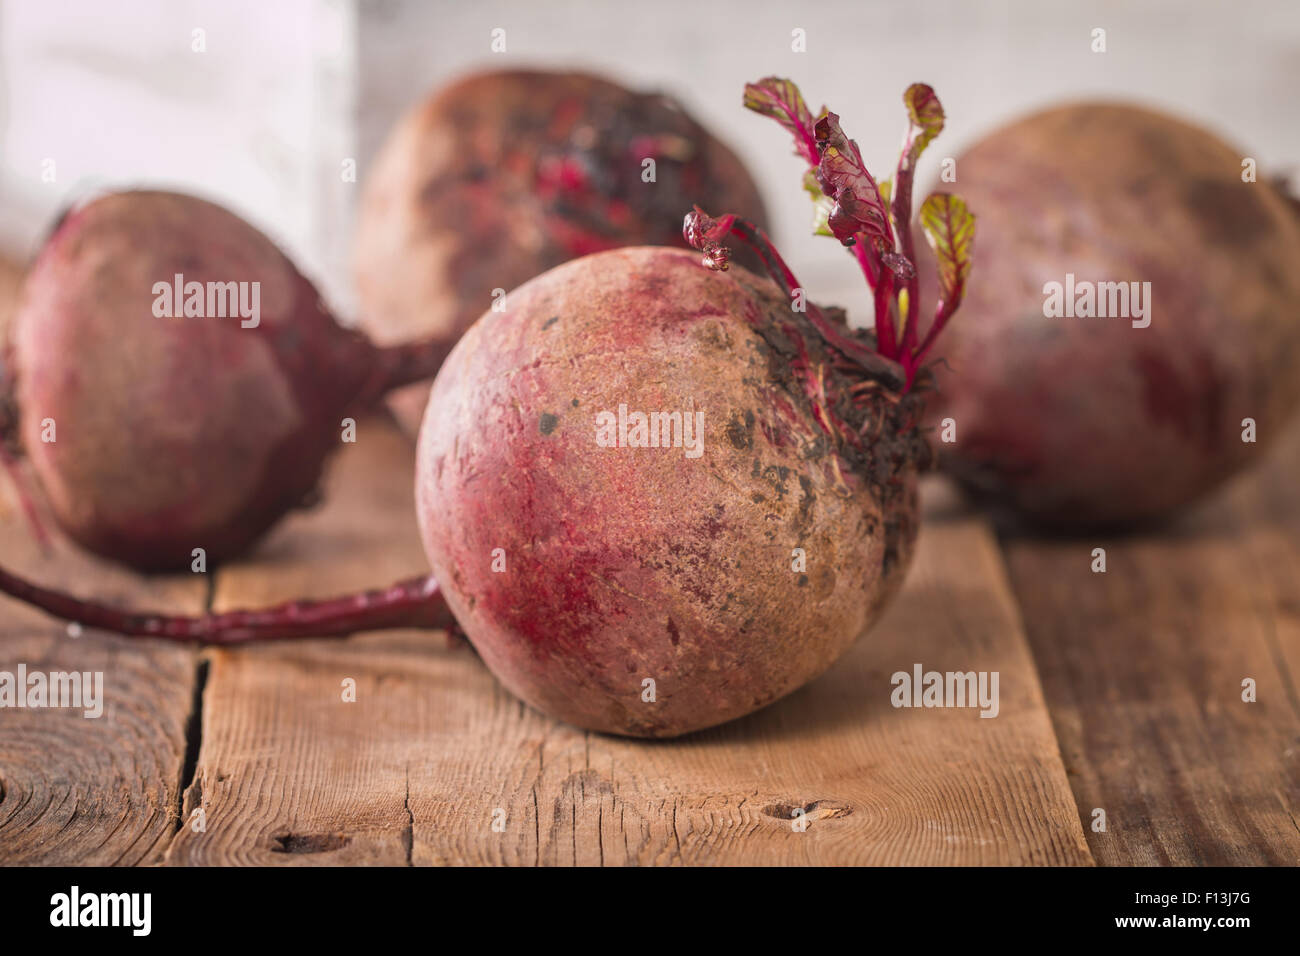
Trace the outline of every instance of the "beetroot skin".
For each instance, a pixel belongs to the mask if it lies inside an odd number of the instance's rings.
[[[86,548],[146,570],[188,568],[198,547],[213,561],[242,552],[280,516],[313,493],[327,455],[341,444],[342,419],[392,368],[391,357],[335,323],[310,282],[257,230],[219,206],[191,197],[158,191],[110,194],[68,214],[44,247],[27,277],[5,364],[12,372],[0,382],[0,439],[26,454],[57,523]],[[154,283],[171,283],[178,272],[189,282],[260,282],[260,325],[246,328],[236,317],[156,317]]]
[[[796,366],[801,349],[826,370],[825,393],[843,395],[856,380],[836,370],[816,332],[772,284],[739,269],[717,275],[701,267],[696,254],[660,248],[635,248],[598,254],[554,269],[511,294],[506,313],[489,313],[459,342],[436,381],[419,440],[416,495],[426,553],[454,614],[493,673],[514,693],[543,711],[583,727],[638,736],[670,736],[729,720],[784,696],[821,673],[868,629],[905,575],[917,528],[916,469],[928,450],[915,431],[899,433],[914,402],[838,405],[854,430],[871,417],[884,437],[858,454],[828,440]],[[703,455],[691,460],[682,448],[608,448],[596,444],[596,415],[624,404],[629,410],[704,412]],[[644,679],[656,681],[656,703],[642,702]],[[796,547],[807,553],[806,571],[791,570]]]
[[[1242,182],[1242,154],[1202,130],[1159,114],[1126,106],[1093,104],[1057,109],[1034,115],[988,137],[957,159],[958,178],[968,202],[981,210],[981,269],[970,285],[966,307],[973,312],[946,337],[943,352],[952,373],[940,372],[935,419],[953,418],[957,442],[939,445],[944,466],[981,494],[1042,524],[1070,528],[1122,525],[1164,518],[1192,503],[1254,460],[1275,440],[1300,398],[1300,330],[1295,303],[1300,300],[1300,222],[1285,197],[1266,182]],[[1045,282],[1065,283],[1068,272],[1081,281],[1150,281],[1152,302],[1150,326],[1136,329],[1127,318],[1044,317]],[[1246,417],[1256,421],[1257,443],[1241,440]]]
[[[732,211],[763,225],[765,215],[757,189],[737,157],[667,97],[635,92],[586,74],[513,70],[475,74],[449,85],[415,108],[395,129],[368,173],[357,225],[355,271],[363,327],[381,345],[430,336],[452,344],[493,303],[493,289],[510,290],[558,264],[589,253],[629,245],[681,245],[680,217],[695,204]],[[389,403],[412,435],[418,428],[428,395],[428,383],[395,392]],[[643,182],[643,161],[655,159],[655,182]]]

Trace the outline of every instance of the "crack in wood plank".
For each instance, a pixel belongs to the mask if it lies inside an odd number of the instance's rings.
[[[925,525],[916,567],[890,615],[831,671],[808,687],[748,718],[676,741],[643,742],[588,733],[553,722],[503,692],[473,653],[419,631],[221,650],[208,655],[193,770],[188,774],[179,751],[168,779],[191,784],[159,805],[191,810],[201,799],[208,807],[206,832],[173,825],[164,845],[167,864],[478,863],[559,864],[1092,862],[990,531],[980,518],[961,514]],[[210,603],[215,610],[386,582],[422,570],[424,558],[410,515],[411,448],[382,422],[367,419],[359,430],[361,442],[340,452],[321,510],[291,517],[247,562],[219,569]],[[1004,672],[1003,714],[997,721],[969,720],[971,713],[897,710],[889,706],[889,674],[918,658]],[[761,813],[762,806],[797,798],[801,807],[835,807],[801,834]],[[195,657],[186,655],[190,681],[177,716],[176,740],[194,706]],[[504,834],[487,824],[498,805],[507,812]],[[355,680],[356,702],[341,700],[340,683]],[[605,840],[604,826],[616,820],[624,839]],[[0,801],[0,820],[14,800]]]

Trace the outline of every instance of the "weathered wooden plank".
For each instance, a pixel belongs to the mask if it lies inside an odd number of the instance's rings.
[[[202,739],[193,786],[185,799],[187,819],[202,806],[207,830],[181,829],[166,858],[173,864],[322,862],[333,864],[404,864],[409,858],[411,840],[405,771],[433,726],[423,705],[426,697],[453,702],[458,669],[482,670],[464,645],[451,649],[444,634],[414,631],[361,635],[345,640],[300,641],[208,652],[210,669],[204,697]],[[258,606],[294,597],[322,597],[384,584],[427,571],[413,516],[413,449],[386,419],[362,420],[356,445],[347,445],[332,464],[322,505],[314,511],[290,516],[250,558],[218,572],[212,607]],[[343,701],[343,681],[356,681],[356,703]]]
[[[511,863],[515,864],[736,863],[1089,863],[1089,856],[993,539],[980,518],[944,514],[941,501],[923,535],[917,567],[896,607],[873,635],[821,680],[760,714],[684,740],[646,743],[595,735],[552,722],[502,691],[470,650],[434,633],[409,632],[214,652],[205,699],[202,748],[187,807],[206,806],[207,832],[181,831],[168,854],[169,863]],[[383,583],[424,569],[411,511],[411,450],[397,432],[367,420],[357,445],[341,453],[322,512],[290,521],[253,562],[220,572],[215,605],[219,608]],[[890,674],[916,662],[937,670],[999,670],[1002,713],[990,721],[969,710],[897,710],[890,706]],[[808,829],[796,833],[789,813],[793,806],[807,808]],[[343,703],[340,684],[349,676],[357,683],[357,702]]]
[[[939,520],[924,529],[916,567],[897,605],[875,632],[823,677],[790,698],[748,718],[678,741],[647,744],[552,727],[533,729],[523,764],[498,778],[498,797],[508,803],[515,837],[501,840],[496,854],[472,853],[468,858],[567,864],[684,863],[735,864],[994,864],[1090,862],[1036,680],[993,541],[983,522],[965,514]],[[900,710],[890,705],[890,674],[918,663],[935,670],[999,670],[1001,714],[984,720],[968,709]],[[487,805],[480,802],[477,819],[464,822],[486,831]],[[803,807],[808,828],[797,832],[790,814]],[[428,834],[434,850],[448,845],[442,830]]]
[[[1295,477],[1300,461],[1300,429],[1294,429],[1261,469],[1243,478],[1162,535],[1061,540],[1009,539],[1006,544],[1007,559],[1081,814],[1088,822],[1095,807],[1107,812],[1108,831],[1086,833],[1096,860],[1111,865],[1243,865],[1300,863],[1300,544],[1300,504]],[[1106,548],[1107,572],[1092,573],[1092,548]],[[1258,702],[1244,703],[1242,681],[1256,681]]]
[[[177,826],[180,786],[185,768],[186,736],[196,673],[196,652],[156,642],[132,641],[89,632],[78,638],[47,617],[0,596],[0,671],[16,675],[21,665],[31,672],[103,672],[103,716],[88,719],[82,710],[0,708],[0,864],[136,864],[156,859]],[[0,472],[0,552],[6,565],[31,577],[84,595],[173,611],[200,611],[206,602],[207,582],[191,576],[145,579],[87,555],[56,534],[51,555],[42,554],[22,516],[8,480]],[[12,304],[17,268],[0,266],[0,329]]]

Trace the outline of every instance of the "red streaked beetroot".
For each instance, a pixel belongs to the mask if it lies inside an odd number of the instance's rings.
[[[737,157],[671,99],[659,94],[635,92],[596,76],[571,72],[505,70],[472,74],[446,86],[415,107],[393,130],[366,177],[355,242],[355,270],[363,326],[375,341],[391,345],[429,336],[453,344],[493,301],[493,290],[509,290],[561,263],[597,251],[631,245],[681,245],[681,213],[695,204],[731,210],[762,225],[765,211],[755,186]],[[389,403],[410,433],[416,433],[427,401],[428,383],[394,392]],[[654,159],[654,182],[645,181],[647,159]]]
[[[823,671],[869,627],[903,578],[916,532],[915,474],[926,446],[910,423],[914,402],[893,403],[880,391],[856,405],[847,396],[862,379],[838,369],[836,356],[775,286],[742,270],[713,275],[689,252],[655,247],[605,252],[556,268],[514,292],[507,312],[488,315],[466,334],[435,383],[419,442],[417,502],[426,551],[456,617],[491,670],[512,692],[536,707],[582,727],[646,736],[679,734],[748,713],[792,691]],[[597,444],[597,414],[627,410],[704,416],[700,458],[687,446],[664,448],[604,448]],[[843,430],[881,434],[858,449],[826,429],[821,415],[844,415]],[[825,390],[826,406],[807,394],[810,376]],[[645,679],[656,681],[654,706],[641,699]],[[794,571],[797,548],[807,555],[807,571]]]
[[[555,268],[514,292],[504,313],[484,315],[453,350],[434,385],[418,444],[416,499],[426,552],[456,618],[493,673],[515,694],[545,712],[585,728],[639,736],[675,736],[741,716],[788,694],[821,673],[869,629],[906,574],[917,530],[916,472],[928,462],[929,447],[918,428],[926,352],[959,303],[969,267],[974,221],[957,197],[932,195],[921,208],[928,238],[939,253],[940,304],[924,338],[918,331],[918,292],[909,227],[915,159],[944,124],[942,110],[930,87],[913,85],[904,97],[911,120],[891,192],[886,200],[833,112],[814,118],[792,82],[771,78],[746,88],[746,106],[776,119],[793,135],[826,231],[851,247],[876,295],[876,335],[850,331],[842,313],[807,303],[797,280],[757,229],[731,214],[714,220],[697,208],[683,230],[711,269],[726,269],[728,238],[754,247],[775,282],[738,270],[722,276],[701,269],[688,253],[648,247],[606,252]],[[696,420],[698,447],[667,423]]]
[[[26,278],[0,381],[0,436],[9,456],[25,452],[57,522],[75,540],[92,551],[146,570],[188,568],[198,547],[214,562],[246,550],[278,517],[314,493],[326,456],[341,443],[343,418],[378,397],[384,389],[430,374],[442,357],[441,346],[382,350],[337,324],[310,283],[269,239],[238,217],[213,203],[174,193],[141,191],[109,194],[67,214],[44,246]],[[157,283],[172,285],[178,273],[186,283],[247,283],[248,305],[256,282],[259,322],[239,317],[231,298],[226,317],[184,317],[182,302],[171,304],[176,317],[156,316]]]
[[[935,194],[921,206],[927,237],[939,256],[940,302],[924,336],[916,326],[918,287],[907,229],[914,160],[944,122],[932,90],[919,84],[908,89],[909,132],[887,201],[833,112],[814,118],[792,82],[770,78],[747,88],[746,105],[779,119],[794,136],[825,229],[851,249],[876,295],[876,332],[851,330],[842,312],[813,304],[761,230],[730,213],[713,219],[697,208],[685,218],[684,235],[705,257],[681,250],[642,246],[601,252],[554,268],[509,294],[504,312],[487,312],[456,345],[435,381],[420,436],[416,481],[417,515],[434,577],[362,599],[236,615],[224,621],[131,615],[75,601],[0,571],[0,589],[72,620],[168,638],[221,641],[302,634],[296,618],[307,615],[318,633],[432,620],[445,610],[433,580],[441,582],[451,611],[490,669],[516,694],[546,713],[589,729],[636,736],[671,737],[742,716],[797,689],[823,671],[870,628],[904,579],[918,530],[916,478],[931,452],[918,424],[931,374],[924,356],[960,302],[970,266],[974,221],[959,197]],[[730,240],[740,240],[763,262],[771,281],[728,266]]]
[[[1300,220],[1285,196],[1265,181],[1243,182],[1243,155],[1203,130],[1156,112],[1122,105],[1083,104],[1041,112],[993,133],[957,159],[963,194],[981,209],[981,269],[968,291],[968,316],[943,343],[951,373],[939,372],[935,419],[952,418],[957,442],[939,445],[943,465],[986,499],[1015,509],[1038,524],[1068,529],[1128,525],[1172,516],[1257,459],[1281,431],[1300,399],[1300,328],[1295,304],[1300,298]],[[1075,298],[1086,297],[1084,282],[1150,282],[1151,308],[1146,328],[1125,317],[1044,317],[1047,282],[1065,287],[1069,273],[1079,282]],[[1254,421],[1257,442],[1243,442],[1244,419]]]

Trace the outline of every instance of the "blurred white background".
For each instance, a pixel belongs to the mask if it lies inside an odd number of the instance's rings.
[[[743,83],[772,73],[795,78],[814,107],[824,103],[839,113],[874,171],[892,170],[904,118],[899,96],[911,81],[934,85],[949,115],[948,128],[923,161],[919,183],[930,183],[942,158],[1025,110],[1065,99],[1108,96],[1163,107],[1214,129],[1260,163],[1261,172],[1292,173],[1300,164],[1300,130],[1294,105],[1300,85],[1300,5],[1292,0],[1099,0],[1092,2],[941,0],[669,0],[606,2],[571,0],[372,0],[190,0],[0,0],[0,245],[21,257],[29,253],[63,204],[98,188],[150,184],[184,188],[223,201],[275,237],[346,314],[351,308],[349,255],[351,218],[361,185],[343,180],[343,162],[355,157],[359,181],[392,122],[437,83],[470,69],[532,65],[589,68],[638,87],[669,91],[741,153],[767,197],[778,244],[814,294],[862,314],[866,297],[850,260],[831,241],[808,236],[809,211],[789,141],[775,124],[740,108]],[[506,30],[506,53],[491,53],[491,31]],[[806,31],[807,52],[791,50],[794,29]],[[1106,53],[1092,52],[1095,28],[1106,30]]]

